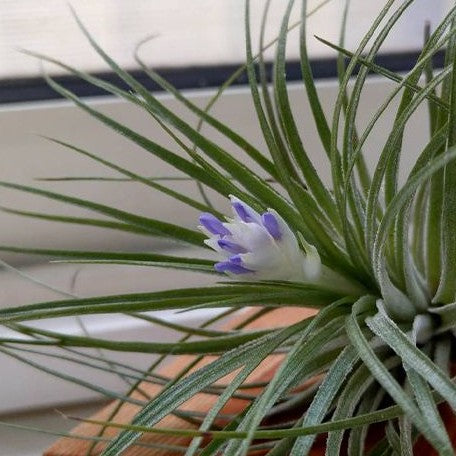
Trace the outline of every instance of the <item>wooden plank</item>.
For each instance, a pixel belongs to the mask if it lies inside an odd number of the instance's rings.
[[[275,310],[250,323],[246,328],[253,329],[258,329],[266,327],[273,327],[286,326],[312,315],[316,312],[310,309],[284,308]],[[91,443],[87,441],[68,438],[59,439],[43,456],[86,456]],[[282,357],[278,355],[272,355],[261,364],[250,377],[248,381],[266,381],[272,377]],[[204,413],[208,411],[216,401],[217,397],[213,395],[199,393],[183,405],[179,410],[196,410]],[[140,442],[173,445],[188,445],[190,438],[176,437],[151,434],[142,436]],[[171,363],[160,370],[161,374],[168,376],[175,376],[187,365],[194,360],[194,356],[176,356]],[[178,453],[162,449],[152,449],[139,446],[134,446],[123,452],[124,456],[166,456]],[[120,423],[130,423],[140,407],[130,404],[123,404],[114,416],[113,421]],[[156,427],[181,428],[190,428],[189,423],[175,416],[171,415],[161,421]],[[100,426],[83,423],[74,428],[74,434],[88,436],[98,436],[101,430]],[[240,411],[246,406],[247,402],[240,399],[232,399],[221,413],[236,413]],[[93,416],[97,420],[107,420],[118,405],[117,400]],[[142,382],[140,389],[151,397],[156,396],[160,391],[160,386]],[[225,327],[231,328],[251,314],[254,310],[242,316],[233,317]],[[108,428],[103,431],[103,437],[112,438],[120,431],[114,428]],[[90,455],[94,456],[99,455],[104,447],[105,443],[98,443]],[[214,357],[207,356],[199,363],[198,367],[209,363]],[[131,396],[144,401],[144,396],[139,391],[135,391]],[[230,380],[231,374],[220,381],[225,383]]]

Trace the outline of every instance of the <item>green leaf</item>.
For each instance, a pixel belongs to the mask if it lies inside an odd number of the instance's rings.
[[[191,177],[213,189],[225,197],[229,193],[234,194],[248,203],[257,207],[258,203],[246,193],[242,191],[221,173],[208,163],[200,159],[199,161],[204,166],[199,166],[190,161],[183,158],[170,150],[163,147],[157,143],[139,134],[133,130],[98,111],[94,109],[74,94],[53,80],[49,76],[45,75],[47,83],[59,94],[75,103],[80,108],[105,125],[133,142],[143,149]],[[198,157],[192,154],[192,158],[197,159]],[[185,151],[189,152],[188,147]]]
[[[332,134],[331,139],[331,167],[333,187],[338,205],[340,210],[343,205],[343,195],[339,192],[343,187],[343,172],[340,154],[338,148],[338,142],[339,126],[346,95],[346,89],[350,78],[355,68],[358,59],[369,41],[372,37],[382,20],[386,15],[393,4],[393,0],[389,0],[374,21],[366,34],[361,41],[348,66],[344,74],[343,80],[339,83],[339,90],[335,104],[331,129]]]
[[[0,421],[0,426],[3,427],[13,429],[27,433],[34,433],[47,435],[57,437],[62,437],[96,443],[101,442],[105,443],[110,441],[110,439],[106,437],[98,437],[76,434],[73,432],[65,432],[43,428],[41,428],[2,421]],[[184,446],[155,443],[136,442],[133,446],[140,448],[158,449],[160,450],[184,453],[186,449]]]
[[[401,83],[409,89],[415,92],[419,92],[423,87],[413,84],[404,77],[403,76],[364,58],[360,56],[357,59],[358,64],[365,66],[371,71],[376,73],[394,82]],[[345,56],[351,59],[354,57],[354,54],[348,50],[329,41],[319,36],[315,36],[316,39],[325,45],[335,50]],[[435,95],[429,95],[428,99],[441,108],[448,111],[449,106],[445,101]],[[430,58],[426,60],[426,66],[430,62]],[[426,81],[428,83],[433,78],[431,78]]]
[[[325,264],[337,266],[344,271],[352,269],[350,264],[344,258],[344,253],[336,246],[320,221],[322,212],[310,194],[303,190],[297,182],[292,180],[293,173],[288,169],[286,153],[288,153],[277,145],[274,135],[269,126],[261,104],[261,101],[256,81],[256,76],[253,64],[253,58],[251,46],[249,11],[249,2],[246,2],[246,12],[245,16],[246,36],[247,70],[251,92],[257,115],[264,137],[278,170],[281,174],[281,179],[292,200],[296,205],[301,215],[301,228],[297,231],[301,231],[308,241],[316,246]],[[327,213],[333,224],[335,223],[331,215],[331,211],[322,211]]]
[[[91,251],[41,249],[0,245],[0,252],[5,252],[27,254],[49,256],[56,258],[63,258],[72,259],[77,263],[92,263],[130,264],[147,266],[164,267],[179,269],[186,269],[209,273],[215,273],[213,267],[214,261],[189,257],[182,257],[151,253]]]
[[[456,386],[446,374],[437,366],[420,350],[414,345],[409,339],[385,313],[379,312],[373,317],[367,319],[366,322],[371,330],[376,334],[402,358],[405,363],[436,389],[437,392],[450,404],[453,409],[456,409]]]
[[[311,68],[307,50],[307,0],[303,0],[301,6],[300,44],[300,62],[301,72],[308,99],[320,139],[324,149],[330,158],[331,134],[327,120],[322,108],[318,95],[315,84]]]
[[[401,408],[407,416],[419,430],[429,441],[435,445],[434,435],[429,429],[426,422],[417,406],[411,401],[409,396],[405,393],[397,381],[391,374],[383,363],[379,359],[363,334],[357,320],[357,315],[364,302],[360,300],[354,307],[351,316],[347,318],[346,325],[346,330],[352,344],[356,349],[360,357],[380,384]],[[410,357],[407,357],[407,361],[413,368],[417,367]],[[370,325],[373,319],[369,319]],[[387,343],[391,342],[388,339]]]
[[[434,434],[436,442],[439,442],[437,448],[441,454],[446,454],[450,455],[453,450],[452,445],[439,412],[436,406],[435,400],[432,395],[429,386],[423,378],[412,369],[409,369],[407,373],[408,379],[415,396],[418,405],[422,412],[424,417],[428,424],[430,431]],[[413,452],[409,453],[413,456]],[[402,431],[401,435],[405,433]]]
[[[8,188],[62,202],[67,204],[81,207],[102,214],[120,221],[143,229],[149,231],[152,235],[171,238],[202,247],[205,236],[201,233],[162,221],[138,215],[124,211],[105,205],[87,200],[39,189],[34,187],[16,184],[3,181],[0,181],[0,187]]]
[[[308,156],[301,139],[298,130],[290,105],[286,83],[285,59],[287,38],[287,31],[289,19],[294,2],[294,0],[290,0],[286,11],[283,17],[277,48],[276,58],[274,62],[274,92],[282,127],[290,149],[305,179],[307,186],[317,202],[330,218],[337,227],[338,215],[333,198],[323,184],[317,172]]]
[[[429,41],[412,70],[404,77],[399,77],[398,84],[377,111],[363,133],[357,144],[348,168],[349,174],[357,159],[358,154],[361,152],[361,148],[381,115],[400,91],[404,88],[411,90],[424,95],[427,100],[433,94],[432,90],[428,93],[423,93],[424,87],[415,86],[412,82],[416,80],[416,73],[420,74],[433,56],[456,31],[451,31],[448,36],[439,41],[438,40],[443,34],[450,23],[456,14],[454,7],[451,11],[437,28],[432,36],[432,40]],[[368,62],[358,57],[357,61],[362,62],[364,66],[368,66]],[[429,85],[432,80],[427,83],[425,87]],[[446,109],[448,109],[448,104],[446,104]],[[340,52],[344,51],[337,48]]]
[[[448,73],[441,72],[430,84],[429,83],[421,93],[417,95],[412,103],[402,113],[400,119],[397,120],[396,125],[398,130],[393,130],[383,150],[375,171],[371,188],[369,194],[367,209],[367,224],[366,239],[367,245],[373,246],[373,238],[376,222],[376,210],[382,181],[385,175],[388,161],[398,159],[397,150],[396,145],[400,138],[400,129],[408,120],[425,98],[425,94],[431,92],[436,86],[442,82]],[[389,206],[393,205],[391,201]]]
[[[73,14],[80,28],[93,48],[120,78],[122,79],[143,98],[148,109],[152,113],[164,123],[168,123],[179,131],[195,144],[198,148],[234,177],[251,192],[260,197],[266,205],[270,205],[280,212],[283,217],[287,218],[292,211],[292,209],[283,197],[251,170],[219,146],[208,139],[167,108],[128,73],[120,68],[100,47],[95,41],[76,15]],[[197,155],[192,155],[193,159],[200,163],[201,158]]]
[[[369,428],[369,424],[364,426],[355,428],[350,430],[348,445],[348,451],[350,455],[357,456],[365,456],[365,444]],[[367,393],[358,408],[357,415],[362,415],[374,411],[378,409],[385,396],[385,390],[376,388],[371,394]]]
[[[345,379],[358,359],[356,354],[352,347],[346,347],[332,365],[325,377],[312,402],[307,410],[303,421],[302,426],[319,424],[324,419],[328,412],[329,408]],[[315,436],[309,436],[297,439],[291,451],[290,456],[304,456],[308,454],[315,440]]]
[[[429,309],[429,312],[438,315],[440,320],[439,325],[437,329],[438,332],[444,332],[453,329],[456,325],[456,302],[455,302],[441,306],[433,307]]]
[[[304,435],[319,434],[328,432],[332,430],[344,429],[376,423],[395,418],[402,415],[402,412],[398,406],[393,406],[371,413],[357,416],[349,419],[323,423],[319,425],[296,429],[291,428],[276,430],[259,430],[254,433],[255,439],[270,439],[293,438]],[[137,425],[120,424],[120,423],[84,420],[96,424],[107,424],[115,428],[124,429],[137,433],[155,433],[169,435],[180,435],[190,437],[210,436],[215,439],[244,439],[248,432],[228,431],[206,431],[202,434],[199,430],[191,429],[187,430],[159,428]]]
[[[33,335],[44,336],[48,339],[31,340],[26,339],[0,338],[0,343],[9,343],[31,345],[55,345],[63,347],[67,346],[72,347],[85,347],[105,349],[109,350],[142,353],[175,354],[215,354],[229,350],[242,344],[260,337],[271,332],[270,330],[250,332],[246,332],[225,336],[216,337],[209,340],[200,340],[188,342],[176,343],[169,343],[107,340],[90,337],[77,336],[15,324],[12,328],[26,335]]]
[[[448,303],[454,301],[456,292],[456,215],[456,164],[450,163],[445,168],[444,177],[441,235],[442,239],[442,252],[441,261],[442,267],[440,281],[434,300],[436,302]],[[450,149],[456,145],[456,69],[456,38],[453,37],[449,45],[450,49],[446,52],[451,52],[451,67],[453,70],[451,74],[450,93],[450,109],[448,117],[448,134],[447,147]]]
[[[375,382],[375,378],[371,375],[369,370],[366,365],[362,364],[356,370],[349,378],[338,398],[336,408],[330,420],[335,421],[351,417],[354,413],[360,401],[369,390]],[[329,432],[327,440],[327,456],[332,456],[340,454],[342,442],[344,434],[343,430]],[[399,357],[390,357],[386,359],[384,352],[382,357],[386,366],[390,369],[396,367],[400,362]]]
[[[229,443],[225,452],[225,456],[233,456],[237,454],[245,454],[257,428],[267,412],[286,390],[298,381],[303,381],[306,374],[309,370],[308,365],[321,349],[329,338],[329,334],[333,334],[339,329],[342,317],[347,311],[347,300],[343,299],[322,310],[313,320],[311,324],[305,329],[267,386],[253,403],[246,415],[237,427],[237,431],[248,431],[247,438],[241,442],[235,441]]]
[[[385,431],[387,440],[392,451],[391,455],[398,456],[412,456],[403,445],[404,438],[398,434],[393,424],[390,420],[387,424]]]
[[[152,69],[146,66],[142,60],[136,55],[136,60],[149,77],[162,88],[171,94],[179,101],[206,123],[214,128],[229,139],[242,150],[248,154],[253,159],[272,177],[277,180],[278,176],[277,170],[274,168],[274,164],[269,160],[257,149],[244,138],[231,129],[225,124],[221,122],[212,116],[206,111],[201,109],[193,103],[171,84]]]
[[[424,165],[412,175],[409,178],[406,183],[393,199],[390,204],[382,220],[375,237],[375,241],[373,245],[373,257],[374,267],[378,272],[379,268],[381,255],[388,231],[396,216],[403,207],[409,200],[419,186],[433,175],[437,171],[443,167],[452,160],[456,158],[456,149],[452,148],[443,155],[438,156]]]
[[[106,220],[81,217],[65,216],[53,214],[48,214],[41,212],[25,211],[13,209],[12,208],[0,207],[0,210],[10,214],[56,222],[84,225],[95,227],[111,229],[142,235],[151,236],[151,234],[149,230],[125,223],[117,222]]]
[[[308,307],[310,305],[319,308],[339,297],[333,293],[312,286],[300,292],[294,291],[276,291],[266,287],[256,290],[249,288],[216,287],[191,289],[179,289],[162,292],[107,296],[47,302],[8,308],[0,310],[0,322],[34,320],[57,317],[96,314],[154,311],[163,310],[178,309],[187,311],[194,308],[208,307],[213,308],[230,307],[241,308],[246,306],[291,305]]]
[[[60,145],[91,159],[130,178],[169,196],[181,202],[202,212],[209,211],[219,217],[223,217],[223,214],[208,206],[169,188],[159,184],[148,178],[141,176],[111,162],[95,155],[87,151],[57,139],[48,137],[44,137],[52,142]]]
[[[232,371],[248,362],[251,357],[258,356],[259,351],[267,346],[275,347],[286,341],[290,337],[306,326],[301,322],[283,330],[278,333],[270,334],[239,347],[232,351],[228,352],[215,361],[204,367],[163,391],[157,398],[153,400],[137,414],[133,421],[133,425],[145,426],[149,428],[181,404],[205,387]],[[139,437],[137,431],[123,431],[103,452],[104,456],[117,455],[126,448]]]
[[[413,100],[401,113],[400,117],[396,119],[395,127],[392,131],[382,152],[374,173],[372,185],[369,192],[367,208],[366,237],[367,246],[373,246],[373,234],[375,230],[376,222],[376,216],[381,185],[387,171],[390,161],[395,161],[399,160],[401,135],[402,128],[404,127],[409,119],[426,97],[426,95],[432,92],[444,79],[448,73],[448,69],[446,73],[442,72],[421,91]],[[385,177],[390,180],[394,178],[390,176]]]
[[[259,43],[259,51],[257,55],[258,69],[258,74],[261,90],[261,100],[256,89],[255,71],[253,66],[255,62],[255,58],[251,54],[251,48],[250,37],[247,37],[246,44],[248,54],[247,75],[251,84],[251,92],[260,125],[267,143],[269,151],[275,163],[281,165],[276,167],[278,170],[279,179],[285,187],[290,187],[290,182],[289,175],[292,181],[296,181],[299,185],[303,185],[295,166],[288,152],[288,148],[279,126],[279,121],[270,90],[264,54],[263,50],[268,19],[271,1],[267,0],[263,11],[260,30]],[[261,106],[264,105],[264,112]]]

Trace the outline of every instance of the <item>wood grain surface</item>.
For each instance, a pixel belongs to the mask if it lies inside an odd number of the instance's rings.
[[[261,317],[248,325],[248,329],[258,329],[264,327],[276,327],[285,326],[313,315],[315,311],[308,309],[284,308],[275,310]],[[88,441],[66,437],[59,440],[45,452],[43,456],[86,456],[91,445]],[[281,355],[271,355],[253,372],[248,381],[266,381],[272,377],[281,359]],[[196,395],[180,407],[180,410],[191,410],[206,413],[217,400],[217,396],[203,393]],[[113,437],[118,434],[119,429],[109,427],[102,432],[101,426],[83,423],[76,427],[73,431],[75,435]],[[145,434],[139,442],[172,445],[188,445],[190,439],[185,437],[177,437],[152,434]],[[194,360],[194,356],[174,356],[174,360],[160,370],[160,374],[171,377],[177,375],[182,369]],[[179,454],[171,450],[146,448],[138,445],[130,448],[122,454],[126,456],[163,456]],[[112,420],[118,423],[130,423],[140,408],[131,404],[123,404],[115,414]],[[189,423],[173,415],[169,415],[160,422],[156,427],[177,428],[190,428]],[[247,401],[240,399],[231,399],[221,413],[235,413],[240,411],[246,406]],[[101,420],[107,420],[119,404],[115,401],[94,415],[92,419]],[[150,397],[154,397],[160,392],[161,386],[145,382],[140,385],[140,390]],[[240,316],[233,317],[225,327],[231,329],[256,310],[249,310],[247,314]],[[105,446],[102,442],[97,444],[91,452],[91,456],[99,455]],[[215,358],[207,355],[194,369],[209,363]],[[144,395],[139,391],[135,391],[132,395],[135,399],[145,400]],[[220,380],[220,383],[228,383],[234,374]],[[321,454],[316,447],[314,455]],[[251,388],[248,393],[252,393]]]

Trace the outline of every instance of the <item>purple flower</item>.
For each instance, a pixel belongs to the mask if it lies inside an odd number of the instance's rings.
[[[231,233],[224,227],[223,223],[219,220],[213,215],[209,213],[202,213],[199,219],[201,224],[212,234],[224,236],[222,235],[230,235]]]
[[[214,266],[216,271],[230,275],[242,275],[244,279],[287,280],[312,280],[319,277],[321,269],[321,262],[318,254],[313,246],[306,244],[302,250],[294,234],[277,212],[271,209],[261,214],[234,196],[230,196],[232,207],[233,217],[222,221],[211,214],[203,213],[200,217],[200,229],[209,237],[204,242],[219,254],[220,260]]]

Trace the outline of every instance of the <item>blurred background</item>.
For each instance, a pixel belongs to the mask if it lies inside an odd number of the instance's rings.
[[[150,63],[157,68],[170,67],[174,68],[204,65],[238,64],[244,61],[244,0],[235,0],[216,2],[209,0],[193,0],[186,2],[175,0],[131,0],[127,2],[111,0],[76,0],[69,2],[97,40],[123,67],[131,69],[137,67],[133,58],[134,47],[141,40],[150,35],[157,36],[147,50]],[[33,50],[70,62],[80,69],[91,71],[102,71],[107,69],[84,40],[72,16],[67,2],[60,0],[48,0],[41,2],[30,0],[1,0],[0,35],[0,79],[40,76],[39,66],[33,60],[18,53],[17,48]],[[435,25],[453,3],[449,0],[417,0],[404,16],[395,33],[384,45],[383,52],[399,52],[419,49],[422,41],[423,20],[427,20]],[[326,3],[309,22],[309,37],[315,34],[334,42],[338,41],[341,18],[345,2],[340,0],[326,1],[308,0],[308,12]],[[346,47],[352,48],[367,29],[373,18],[386,2],[382,0],[351,0]],[[270,7],[267,36],[271,39],[276,36],[284,8],[285,2],[273,0]],[[251,0],[252,36],[258,38],[261,15],[266,0]],[[309,51],[312,58],[332,57],[333,52],[315,40],[309,38]],[[298,58],[298,41],[290,38],[296,34],[290,36],[289,57]],[[299,19],[300,2],[296,2],[292,23]]]
[[[78,27],[67,3],[62,0],[48,0],[44,2],[1,0],[0,35],[0,179],[28,184],[33,183],[52,189],[77,195],[181,224],[194,227],[197,213],[136,183],[77,182],[37,183],[36,178],[63,177],[119,177],[113,171],[42,139],[38,135],[51,136],[104,156],[134,171],[153,177],[177,177],[176,171],[155,159],[59,97],[44,81],[38,59],[20,53],[21,49],[38,52],[62,61],[84,71],[95,73],[110,81],[117,81],[107,66],[91,48]],[[195,103],[205,106],[213,92],[244,60],[244,0],[214,2],[209,0],[167,1],[132,0],[128,2],[101,0],[72,2],[74,9],[99,44],[123,67],[130,70],[151,90],[158,89],[138,68],[133,56],[136,45],[147,36],[155,36],[139,50],[142,59],[190,96]],[[170,248],[167,242],[103,230],[25,219],[0,212],[1,244],[49,247],[97,248]],[[403,17],[382,49],[382,64],[398,71],[407,71],[411,66],[423,41],[424,24],[427,20],[434,27],[453,3],[448,0],[416,0]],[[315,39],[314,34],[335,43],[339,41],[340,25],[344,2],[340,0],[322,2],[311,0],[307,3],[309,12],[324,4],[308,21],[308,45],[315,75],[321,82],[323,101],[330,115],[336,72],[334,51]],[[97,108],[178,153],[179,149],[148,115],[72,76],[65,75],[57,65],[44,64],[45,71]],[[243,77],[218,102],[212,112],[260,147],[264,148]],[[352,0],[347,27],[346,48],[353,49],[385,2],[381,0]],[[80,209],[2,189],[0,193],[0,206],[65,215],[89,215]],[[288,77],[292,87],[299,74],[298,30],[290,31],[288,51]],[[267,43],[277,35],[285,2],[272,0],[267,23]],[[303,122],[302,130],[322,172],[328,177],[326,165],[318,159],[320,152],[311,122]],[[252,35],[257,46],[264,0],[252,0]],[[169,96],[157,93],[165,103],[194,125],[198,121]],[[297,86],[292,101],[305,120],[308,116],[308,108],[302,92]],[[2,258],[18,265],[36,262],[39,258],[5,254]],[[194,183],[180,183],[175,188],[197,195]],[[366,108],[382,95],[375,89]],[[291,23],[299,19],[300,8],[296,5]],[[231,143],[220,141],[234,153]],[[208,132],[216,141],[221,140],[214,132]],[[267,53],[270,59],[274,52],[272,47]]]

